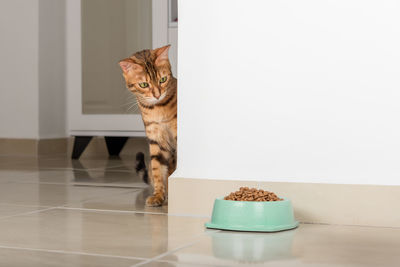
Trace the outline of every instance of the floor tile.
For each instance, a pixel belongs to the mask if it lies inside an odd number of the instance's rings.
[[[80,202],[92,199],[91,198],[108,196],[118,194],[133,192],[133,189],[127,188],[114,188],[82,186],[76,186],[57,184],[11,183],[3,183],[0,187],[0,203],[7,204],[38,206],[57,206]]]
[[[109,210],[132,211],[152,212],[157,213],[168,213],[168,206],[164,205],[160,207],[145,207],[145,201],[148,196],[151,195],[151,189],[152,188],[148,187],[143,189],[139,189],[133,192],[128,194],[124,194],[116,195],[100,198],[93,199],[86,201],[82,203],[73,203],[66,206],[69,207],[89,209]]]
[[[27,179],[27,177],[32,176],[32,175],[34,172],[26,170],[0,170],[0,183],[5,182],[9,182],[14,180],[15,178],[20,179]]]
[[[28,215],[0,219],[0,246],[25,247],[37,249],[45,249],[69,251],[131,257],[152,258],[168,251],[192,242],[205,234],[204,223],[207,219],[147,214],[112,212],[94,212],[59,209],[55,209]]]
[[[41,157],[0,156],[0,266],[41,266],[101,266],[129,267],[137,265],[150,267],[159,266],[255,266],[294,267],[313,266],[317,267],[362,266],[399,266],[400,258],[400,229],[390,228],[303,224],[296,230],[274,233],[251,233],[211,230],[204,229],[204,223],[209,219],[203,218],[167,215],[167,206],[157,207],[145,207],[145,198],[151,194],[151,187],[143,183],[134,172],[134,156],[122,158],[111,158],[95,156],[74,160],[58,155]]]
[[[200,264],[216,266],[263,266],[267,264],[271,266],[378,266],[397,266],[400,261],[400,229],[345,226],[315,225],[302,225],[295,230],[273,233],[250,233],[223,231],[211,233],[193,245],[166,256],[162,260],[191,264]]]
[[[27,266],[32,267],[90,267],[94,266],[99,267],[129,267],[140,262],[140,260],[134,259],[126,259],[107,257],[86,255],[82,255],[59,253],[27,250],[15,249],[0,248],[0,266],[15,267]]]

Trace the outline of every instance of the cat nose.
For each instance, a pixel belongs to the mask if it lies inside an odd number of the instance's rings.
[[[156,97],[154,98],[159,99],[161,95],[159,91],[154,91],[153,93],[153,97]]]
[[[159,99],[161,95],[161,90],[160,92],[159,88],[155,88],[153,91],[153,96],[157,99]]]

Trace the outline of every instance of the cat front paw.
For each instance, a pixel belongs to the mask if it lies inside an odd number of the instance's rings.
[[[154,196],[149,196],[146,200],[146,206],[153,207],[161,206],[164,201],[164,198],[162,196],[158,195],[152,195]]]

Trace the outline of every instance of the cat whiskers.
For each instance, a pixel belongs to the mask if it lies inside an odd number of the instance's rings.
[[[127,112],[132,111],[130,112],[134,113],[139,110],[138,102],[134,102],[131,106],[128,107]]]
[[[126,111],[127,113],[131,111],[134,107],[133,113],[137,111],[139,109],[137,100],[135,99],[131,102],[130,102],[120,105],[120,107],[124,107],[129,106],[126,109]]]

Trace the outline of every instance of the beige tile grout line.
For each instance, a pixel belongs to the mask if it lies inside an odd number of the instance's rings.
[[[32,211],[19,213],[11,215],[1,216],[0,215],[0,220],[3,219],[11,218],[13,217],[29,215],[37,213],[39,213],[50,210],[56,209],[59,207],[51,207],[43,209],[39,209]]]
[[[4,249],[8,249],[23,250],[29,251],[46,252],[50,253],[67,254],[72,255],[93,256],[102,257],[117,258],[122,259],[141,260],[147,260],[147,258],[136,257],[130,256],[122,256],[105,254],[91,253],[82,252],[74,251],[54,250],[48,249],[28,248],[24,247],[17,247],[0,245],[0,248]]]
[[[161,212],[142,211],[136,210],[118,210],[96,209],[80,208],[72,207],[68,207],[66,206],[71,204],[65,204],[65,205],[57,207],[59,209],[76,210],[92,212],[99,212],[120,213],[144,214],[161,215],[171,216],[182,217],[203,218],[211,218],[208,216],[186,215],[184,214],[172,214]],[[123,195],[138,191],[139,191],[143,188],[136,188],[132,190],[127,192],[115,194],[116,197],[118,195]],[[95,197],[79,202],[80,203],[84,203],[100,197],[99,197]],[[109,195],[101,197],[109,197],[114,196],[114,194]]]
[[[54,207],[56,206],[40,205],[33,205],[21,204],[17,204],[9,203],[3,202],[5,203],[0,203],[0,206],[10,206],[21,207],[40,208],[49,208]]]
[[[1,216],[0,215],[0,220],[14,217],[27,215],[39,213],[50,210],[59,209],[69,209],[68,207],[64,207],[71,204],[63,204],[65,205],[53,206],[49,207],[32,211],[19,213],[11,215]],[[131,193],[136,191],[138,190],[132,190],[127,192],[121,193],[117,193],[104,196],[92,197],[78,203],[83,203],[98,198],[109,197]],[[0,205],[5,204],[3,205],[8,205],[12,206],[14,204],[4,203],[0,203]],[[28,207],[44,207],[39,205],[37,206],[25,206]],[[22,206],[20,205],[15,205],[18,206]]]
[[[129,189],[129,191],[121,193],[114,193],[100,196],[96,196],[88,198],[84,200],[78,202],[78,204],[87,203],[85,202],[91,201],[97,199],[105,198],[110,197],[121,195],[123,195],[135,192],[140,190],[140,188],[135,189],[131,188],[133,189]],[[62,209],[66,209],[69,207],[65,207],[72,204],[75,204],[73,203],[66,203],[66,204],[58,206],[57,207],[57,208]]]
[[[181,214],[170,214],[166,212],[152,212],[148,211],[132,210],[112,210],[98,209],[82,208],[70,207],[60,206],[59,209],[75,210],[91,212],[119,213],[144,214],[157,215],[161,215],[179,217],[201,218],[207,219],[211,218],[208,216],[196,216]]]
[[[3,202],[1,204],[0,202],[0,206],[13,206],[20,207],[43,208],[62,208],[66,206],[71,204],[65,204],[56,206],[40,205],[35,205],[19,204]],[[142,189],[143,188],[127,188],[125,189],[129,189],[129,191],[121,193],[115,193],[108,195],[99,196],[86,199],[78,203],[83,203],[98,198],[109,197],[126,194],[138,191]],[[64,184],[67,185],[69,184]],[[19,214],[14,214],[17,215]]]
[[[201,234],[194,237],[192,237],[198,240],[193,241],[177,247],[171,250],[165,252],[149,259],[143,261],[139,263],[132,265],[131,267],[141,266],[148,263],[154,262],[168,255],[176,252],[180,250],[191,246],[199,242],[201,237],[206,236],[205,232]],[[214,231],[216,232],[220,231],[218,230]]]
[[[59,209],[74,210],[91,212],[95,212],[114,213],[129,213],[133,214],[137,213],[142,214],[161,215],[168,215],[167,213],[159,212],[148,212],[144,211],[126,210],[113,210],[99,209],[81,208],[71,207],[61,206],[63,207],[59,207]]]
[[[156,260],[149,263],[164,263],[173,264],[173,266],[177,266],[175,265],[180,264],[184,266],[195,267],[195,266],[198,267],[200,266],[205,267],[230,267],[232,266],[222,265],[211,265],[206,263],[196,262],[191,262],[185,261],[185,262],[166,260]],[[130,267],[132,267],[131,265]]]

